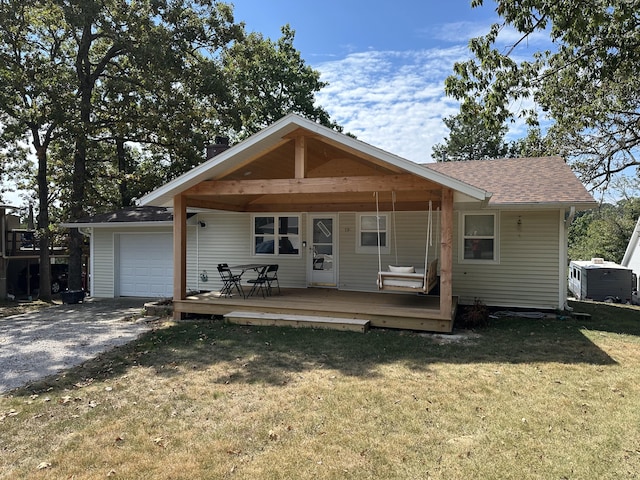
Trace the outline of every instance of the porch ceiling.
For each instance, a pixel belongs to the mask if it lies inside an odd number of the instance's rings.
[[[256,212],[285,211],[289,212],[338,211],[367,211],[376,210],[374,192],[379,192],[379,209],[387,211],[392,209],[392,191],[396,194],[395,210],[425,210],[430,199],[435,203],[434,208],[439,206],[441,195],[441,185],[404,171],[397,167],[356,150],[350,150],[332,144],[323,137],[318,137],[307,131],[300,130],[289,135],[275,147],[254,157],[213,179],[201,182],[182,193],[189,207],[194,207],[233,211]]]

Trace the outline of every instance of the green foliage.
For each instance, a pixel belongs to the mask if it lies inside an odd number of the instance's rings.
[[[245,35],[243,25],[234,22],[231,4],[206,0],[142,0],[134,2],[115,0],[45,0],[0,0],[0,123],[3,127],[0,150],[26,140],[36,150],[38,163],[32,186],[38,190],[38,216],[42,232],[49,232],[49,206],[60,201],[63,219],[77,220],[87,214],[131,205],[133,200],[202,162],[204,148],[216,135],[227,134],[240,138],[293,111],[334,127],[324,109],[314,106],[314,93],[324,86],[316,72],[306,65],[293,45],[293,30],[283,28],[283,38],[274,44],[257,34]],[[81,235],[72,229],[69,242],[70,288],[79,288]],[[15,149],[11,158],[5,154],[1,176],[6,177],[10,159],[20,157]],[[41,252],[49,251],[43,243]]]
[[[615,175],[640,164],[635,153],[640,143],[640,96],[636,95],[640,88],[640,19],[637,14],[640,9],[640,0],[610,0],[606,2],[584,2],[573,0],[563,2],[498,0],[496,10],[503,23],[493,25],[486,36],[470,40],[469,48],[476,58],[454,65],[454,74],[446,80],[446,92],[462,102],[462,112],[470,112],[479,102],[485,123],[498,127],[516,115],[526,118],[531,125],[537,125],[540,110],[552,123],[546,138],[550,150],[569,158],[583,180],[595,187],[606,187]],[[531,60],[515,61],[522,47],[530,37],[539,33],[547,34],[555,49],[535,53]],[[506,49],[499,43],[499,33],[505,29],[515,29],[521,37]],[[530,99],[534,100],[534,108],[513,112],[512,107]],[[474,0],[473,6],[484,4],[483,0]]]
[[[314,94],[327,85],[319,80],[321,74],[307,65],[293,45],[295,33],[288,24],[281,28],[282,37],[275,42],[255,32],[247,35],[242,42],[237,42],[221,56],[228,84],[231,88],[233,99],[229,116],[233,123],[233,132],[229,132],[231,137],[239,139],[245,138],[276,121],[289,113],[297,113],[330,128],[341,129],[331,121],[329,115],[322,107],[315,105]]]
[[[549,155],[553,153],[549,148],[548,143],[542,136],[539,127],[531,127],[526,137],[512,142],[505,142],[504,138],[507,131],[506,125],[499,125],[486,122],[482,115],[481,108],[478,104],[473,107],[468,107],[457,114],[443,119],[444,123],[449,128],[450,133],[443,143],[434,145],[431,157],[437,161],[454,161],[479,160],[512,157],[533,157]]]
[[[434,145],[431,156],[437,161],[454,161],[477,160],[499,158],[506,156],[508,148],[504,141],[504,136],[507,130],[506,126],[502,125],[498,126],[487,124],[479,114],[480,107],[476,106],[470,114],[467,110],[443,119],[450,132],[444,143]]]
[[[616,205],[603,204],[600,208],[580,213],[575,219],[569,230],[568,241],[568,250],[569,258],[573,260],[588,260],[595,257],[600,257],[617,263],[621,261],[640,214],[640,198],[619,201]]]
[[[145,0],[131,4],[109,0],[102,2],[87,0],[72,3],[62,0],[46,2],[4,0],[0,5],[2,40],[0,44],[0,74],[8,87],[0,92],[0,117],[3,127],[3,146],[20,139],[43,146],[47,155],[45,173],[52,191],[48,201],[62,200],[67,217],[126,206],[136,198],[200,163],[205,146],[218,134],[240,139],[293,111],[338,129],[323,109],[314,105],[314,93],[324,86],[317,72],[306,65],[293,45],[294,32],[285,26],[282,38],[275,43],[257,34],[246,34],[242,25],[234,22],[232,7],[226,3],[191,0]],[[4,162],[3,174],[10,171],[7,157]],[[70,199],[77,207],[71,212]]]
[[[508,143],[509,157],[537,157],[553,155],[557,153],[553,149],[548,142],[542,135],[540,128],[533,126],[535,127],[530,127],[525,137]]]

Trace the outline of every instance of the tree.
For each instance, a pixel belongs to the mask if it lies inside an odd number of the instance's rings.
[[[24,161],[19,142],[26,140],[31,144],[37,159],[38,229],[40,260],[40,297],[44,300],[51,300],[49,248],[50,241],[48,155],[50,145],[55,141],[59,126],[65,122],[69,105],[73,102],[73,92],[69,87],[72,80],[72,71],[68,66],[65,44],[68,39],[64,29],[60,29],[61,13],[52,0],[43,2],[32,0],[20,1],[0,0],[0,77],[3,81],[3,86],[0,90],[0,119],[3,125],[2,146]]]
[[[124,142],[144,129],[127,124],[127,118],[118,117],[119,123],[107,125],[100,122],[102,112],[109,112],[112,104],[123,105],[125,101],[109,101],[108,88],[118,82],[126,84],[139,95],[133,105],[153,104],[154,108],[145,113],[158,122],[156,105],[165,106],[174,104],[177,108],[164,114],[173,115],[184,113],[176,101],[182,99],[186,75],[203,63],[211,63],[216,52],[237,37],[239,30],[233,21],[230,7],[226,4],[208,1],[189,0],[171,1],[166,0],[140,1],[134,5],[116,0],[82,0],[74,2],[58,0],[62,10],[66,28],[73,40],[68,47],[74,53],[75,89],[77,100],[73,113],[73,119],[66,128],[74,140],[73,165],[68,210],[71,221],[84,216],[85,188],[88,178],[88,161],[90,149],[104,131],[110,129],[122,155]],[[82,235],[75,229],[71,229],[69,244],[69,289],[81,289],[82,251]],[[152,134],[156,135],[188,129],[196,118],[191,118],[178,129],[176,122],[158,121],[164,127],[155,127]],[[157,92],[164,94],[164,102],[159,102]],[[173,128],[165,127],[169,123]]]
[[[472,114],[465,110],[443,119],[444,123],[449,128],[450,133],[443,143],[434,145],[431,156],[437,161],[453,161],[476,160],[518,157],[530,157],[543,156],[551,154],[545,140],[541,135],[539,127],[531,127],[525,137],[511,142],[504,141],[508,129],[505,124],[499,125],[485,122],[479,105],[470,108]]]
[[[288,30],[279,42],[264,41],[258,33],[246,36],[242,25],[234,23],[231,5],[211,0],[142,0],[134,3],[120,0],[49,0],[45,2],[0,0],[3,28],[0,50],[10,68],[0,64],[0,74],[14,82],[1,99],[0,120],[17,139],[28,136],[39,158],[38,176],[41,199],[38,218],[47,225],[51,194],[47,189],[52,184],[67,220],[74,220],[92,212],[129,205],[134,199],[201,162],[203,149],[216,135],[225,134],[239,138],[293,111],[335,127],[324,110],[314,105],[313,93],[323,86],[318,73],[307,66],[293,47],[293,32]],[[69,288],[80,289],[82,236],[72,229],[70,244]],[[261,83],[264,89],[253,89],[251,82]],[[19,62],[9,62],[17,50]]]
[[[551,148],[568,158],[584,182],[590,183],[593,188],[606,187],[615,175],[640,165],[637,155],[640,142],[640,65],[640,0],[578,1],[549,2],[542,0],[497,0],[497,12],[504,22],[492,26],[487,36],[470,40],[470,49],[476,58],[454,65],[454,74],[446,80],[446,93],[462,101],[461,111],[468,112],[478,103],[482,106],[483,118],[488,124],[499,125],[515,116],[510,107],[532,97],[535,107],[517,113],[534,125],[539,124],[538,111],[543,112],[552,122],[546,137]],[[555,50],[538,52],[529,60],[517,61],[512,57],[529,37],[539,32],[548,34]],[[498,45],[500,31],[506,28],[514,28],[521,37],[504,51]],[[484,0],[472,0],[472,6],[482,5]]]
[[[276,43],[258,33],[251,33],[241,42],[237,42],[228,50],[223,53],[222,59],[228,83],[233,91],[232,110],[228,113],[233,129],[230,136],[240,139],[247,137],[290,113],[297,113],[328,127],[341,131],[340,127],[330,120],[330,116],[322,107],[315,105],[314,94],[327,85],[319,80],[321,74],[307,65],[293,45],[295,33],[288,24],[281,28],[282,36]]]
[[[586,260],[596,257],[600,257],[610,261],[619,262],[621,261],[640,214],[640,199],[621,200],[615,204],[603,204],[598,208],[580,213],[571,225],[569,232],[569,258],[576,260]]]
[[[463,112],[444,118],[443,121],[450,131],[449,135],[442,144],[433,145],[432,156],[436,161],[452,161],[479,160],[497,158],[503,158],[507,153],[508,147],[503,140],[508,127],[502,125],[498,126],[487,125],[479,114],[479,106],[473,113]]]
[[[49,196],[49,181],[52,175],[70,179],[70,186],[62,185],[69,219],[77,219],[83,215],[89,168],[87,162],[105,131],[110,130],[115,138],[116,152],[122,153],[125,141],[146,138],[166,146],[179,137],[182,147],[189,141],[185,132],[193,129],[182,103],[181,92],[188,89],[185,79],[196,71],[207,71],[202,65],[216,65],[215,53],[241,34],[241,28],[233,23],[231,9],[227,4],[204,0],[145,0],[135,3],[112,0],[62,0],[34,1],[0,0],[0,77],[4,78],[0,96],[0,119],[3,124],[4,148],[28,137],[38,162],[37,183],[39,194],[38,218],[41,246],[41,282],[48,282]],[[82,239],[78,231],[71,231],[69,284],[72,289],[80,288]],[[126,100],[130,91],[136,91],[135,103],[143,114],[132,118],[127,116],[132,110],[123,111],[110,124],[105,113],[114,114],[114,98]],[[65,177],[53,171],[49,151],[57,141],[59,145],[56,152],[68,154],[66,158],[57,158],[55,164],[64,165]],[[129,86],[109,97],[115,83]],[[47,297],[48,288],[43,284],[40,289],[41,296]],[[200,117],[190,111],[188,117],[197,123]]]

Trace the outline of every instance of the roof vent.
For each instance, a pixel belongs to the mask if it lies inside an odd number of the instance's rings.
[[[593,264],[604,264],[604,260],[603,258],[595,257],[591,260]]]

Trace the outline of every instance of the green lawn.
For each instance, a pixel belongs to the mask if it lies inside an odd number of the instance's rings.
[[[59,376],[0,398],[0,478],[31,478],[276,479],[604,479],[640,477],[640,308],[587,303],[575,305],[577,310],[593,314],[589,320],[496,318],[487,328],[473,332],[456,331],[452,336],[375,329],[366,334],[315,330],[230,326],[217,321],[165,323],[139,340]]]

